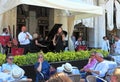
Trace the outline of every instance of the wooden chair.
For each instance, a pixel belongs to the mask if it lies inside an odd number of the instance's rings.
[[[72,80],[74,82],[80,82],[80,74],[70,74],[72,75],[68,75]]]

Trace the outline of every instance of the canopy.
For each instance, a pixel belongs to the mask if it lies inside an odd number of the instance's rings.
[[[80,2],[73,0],[0,0],[0,14],[1,14],[21,4],[33,5],[38,6],[42,6],[52,8],[60,9],[65,10],[69,10],[70,14],[68,15],[75,15],[80,18],[84,18],[98,15],[102,15],[103,13],[103,9],[100,7],[87,4],[83,3],[84,2]]]

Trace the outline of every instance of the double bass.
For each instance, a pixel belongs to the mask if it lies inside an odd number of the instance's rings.
[[[13,47],[17,47],[18,46],[18,42],[17,39],[13,38],[12,39],[12,34],[10,26],[8,26],[8,30],[10,35],[10,40],[7,44],[8,47],[12,48]]]

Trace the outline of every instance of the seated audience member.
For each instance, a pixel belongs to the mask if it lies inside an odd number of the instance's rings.
[[[42,45],[39,41],[39,35],[36,33],[34,33],[33,36],[33,40],[31,42],[30,52],[40,52],[38,51],[43,50],[44,51],[46,47],[47,46]]]
[[[87,77],[86,76],[86,72],[84,72],[88,69],[90,69],[94,68],[95,64],[96,66],[97,61],[94,57],[94,53],[91,53],[89,60],[87,64],[88,65],[85,65],[80,71],[82,79],[83,78]]]
[[[24,72],[25,74],[24,70],[15,64],[13,63],[14,57],[9,53],[8,55],[7,53],[6,61],[7,59],[7,63],[3,64],[1,68],[2,72],[6,73],[10,73],[8,74],[15,72],[13,71],[17,70],[17,72],[22,71],[22,77],[20,77],[20,79],[23,78],[27,79],[26,80],[31,82],[32,80],[32,79],[24,77]],[[12,74],[13,76],[14,79],[14,74]],[[20,69],[20,70],[19,71],[19,69]],[[16,74],[17,74],[17,73],[16,72]],[[19,77],[18,76],[18,78],[19,78]],[[10,80],[11,80],[11,79],[10,78]]]
[[[13,63],[14,57],[10,54],[9,53],[6,57],[6,59],[7,63],[3,64],[1,69],[2,71],[2,72],[6,73],[10,73],[13,68],[20,67],[18,66],[17,65]]]
[[[87,64],[88,65],[86,65],[80,70],[83,71],[84,71],[88,69],[91,69],[96,65],[97,61],[94,57],[94,53],[91,53],[89,60]]]
[[[114,47],[115,53],[112,55],[120,55],[120,40],[119,36],[114,36],[115,42]]]
[[[39,82],[44,81],[49,79],[50,75],[50,70],[49,72],[50,68],[50,64],[46,61],[44,60],[43,53],[39,53],[38,60],[35,64],[34,67],[36,71],[36,82]]]
[[[94,57],[98,62],[96,65],[93,69],[89,69],[85,70],[87,72],[92,74],[90,75],[98,76],[102,78],[104,78],[107,71],[108,71],[109,67],[105,60],[103,59],[103,55],[100,53],[94,52]],[[98,81],[96,82],[103,82],[99,79],[95,79]],[[104,69],[103,70],[103,68],[104,68]]]
[[[57,67],[57,72],[63,72],[67,74],[80,74],[80,72],[77,67],[72,66],[70,63],[66,63],[61,66],[62,67]]]
[[[50,76],[55,74],[57,72],[55,67],[51,65],[50,68]]]
[[[72,74],[72,65],[69,63],[67,63],[63,65],[63,72],[67,74]]]
[[[28,82],[32,82],[32,79],[29,79],[24,76],[25,72],[24,70],[19,67],[18,68],[14,68],[11,72],[12,77],[11,78],[10,80],[9,78],[10,82],[22,82],[23,81]]]
[[[49,80],[46,81],[49,82],[72,82],[72,81],[65,73],[61,72],[62,73],[57,73],[52,76],[51,76]]]
[[[111,82],[120,82],[120,67],[117,67],[114,71],[112,76],[111,77]]]

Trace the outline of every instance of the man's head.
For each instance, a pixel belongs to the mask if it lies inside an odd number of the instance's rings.
[[[9,52],[9,55],[8,53],[6,57],[7,63],[12,64],[14,59],[14,58]]]
[[[26,26],[22,26],[21,30],[22,32],[26,32],[27,30]]]
[[[79,36],[78,39],[78,41],[82,41],[82,36]]]
[[[93,51],[91,55],[95,57],[94,58],[99,62],[101,62],[105,59],[103,59],[103,55],[101,53],[97,52],[94,51],[94,53]]]
[[[3,28],[3,33],[7,33],[6,34],[8,33],[8,29],[7,28]]]
[[[119,40],[119,36],[115,35],[117,36],[114,36],[114,38],[117,42]]]
[[[107,37],[105,36],[102,38],[105,40],[107,40]]]

